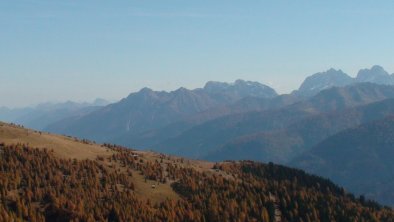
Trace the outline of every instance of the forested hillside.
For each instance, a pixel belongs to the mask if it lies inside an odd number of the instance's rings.
[[[394,99],[386,99],[386,100],[337,111],[315,115],[305,118],[290,125],[284,129],[265,132],[261,132],[237,138],[219,149],[207,154],[204,159],[214,161],[218,161],[227,159],[238,160],[247,159],[265,162],[287,163],[299,155],[307,151],[325,139],[341,131],[369,122],[379,120],[394,114]]]
[[[279,221],[393,221],[394,213],[392,209],[382,207],[376,203],[367,201],[363,198],[356,198],[328,180],[306,174],[301,171],[271,164],[266,165],[252,162],[228,162],[218,163],[210,167],[197,167],[188,160],[161,155],[156,158],[152,155],[107,145],[113,154],[107,157],[98,157],[94,160],[61,159],[54,156],[54,151],[43,149],[35,149],[22,144],[16,145],[0,144],[1,161],[0,166],[0,221],[26,220],[31,221]],[[170,185],[177,195],[167,192],[162,200],[152,195],[141,195],[139,189],[140,183],[145,183],[145,192],[152,193],[157,189]],[[144,181],[137,179],[142,177]]]
[[[290,165],[307,170],[309,172],[330,178],[339,184],[356,193],[365,195],[386,204],[394,205],[394,164],[393,160],[394,152],[394,117],[390,116],[385,118],[345,130],[334,135],[326,139],[312,148],[307,152],[292,161]]]

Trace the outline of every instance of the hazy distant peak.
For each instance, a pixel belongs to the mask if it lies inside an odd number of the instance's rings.
[[[195,91],[190,90],[184,87],[181,87],[176,90],[170,93],[171,94],[175,96],[176,97],[182,97],[195,96]]]
[[[204,90],[208,93],[214,93],[212,94],[221,93],[226,93],[235,95],[236,94],[240,96],[240,97],[251,96],[258,97],[271,98],[277,95],[276,91],[270,87],[261,83],[252,81],[247,81],[240,79],[239,79],[232,83],[227,83],[211,81],[207,82],[205,86],[204,85]]]
[[[226,88],[236,86],[258,86],[265,87],[267,86],[258,82],[252,81],[247,81],[240,79],[238,79],[232,83],[221,82],[213,81],[208,81],[204,87],[204,89],[217,88],[225,89]]]
[[[235,85],[239,84],[243,84],[247,82],[247,81],[241,79],[237,79],[233,84]]]
[[[237,80],[233,83],[231,84],[234,85],[259,85],[263,86],[264,85],[258,82],[252,81],[247,81],[240,79],[239,79]]]
[[[68,100],[64,102],[48,102],[37,104],[37,105],[33,107],[33,109],[38,110],[45,110],[50,111],[48,110],[68,109],[77,109],[85,107],[94,106],[104,106],[110,103],[104,99],[98,98],[91,102],[77,102],[70,100]]]
[[[101,98],[97,98],[93,101],[92,105],[97,106],[104,106],[109,104],[109,101],[106,100]]]
[[[0,107],[0,112],[4,112],[2,111],[6,112],[7,110],[7,112],[11,110],[10,108],[3,106]]]
[[[371,82],[381,84],[393,84],[394,82],[392,78],[388,72],[384,70],[384,68],[378,65],[374,65],[376,66],[371,67],[371,69],[361,69],[358,73],[356,79],[359,82]]]
[[[213,81],[209,81],[205,84],[204,88],[205,90],[220,89],[224,89],[231,85],[230,84],[223,82]]]
[[[335,75],[340,75],[347,74],[345,73],[340,69],[331,68],[329,69],[328,70],[324,72],[320,72],[320,74],[324,74]]]
[[[68,100],[68,101],[58,103],[48,102],[39,104],[34,108],[37,110],[48,110],[67,109],[73,109],[88,106],[88,103],[80,103]]]
[[[328,69],[326,72],[337,72],[337,71],[341,72],[342,70],[341,69],[337,70],[333,68]]]
[[[247,86],[251,87],[250,86],[265,88],[269,88],[269,87],[265,85],[255,81],[247,81],[240,79],[236,80],[232,85],[239,86]]]
[[[305,96],[309,96],[314,95],[319,92],[325,89],[327,89],[336,86],[344,86],[352,83],[353,79],[341,70],[337,70],[333,68],[330,68],[330,69],[324,72],[320,72],[312,75],[306,78],[300,87],[298,92],[297,93],[302,95]]]
[[[142,93],[153,92],[153,90],[147,87],[143,87],[145,88],[140,89],[139,93]]]
[[[385,70],[382,66],[376,65],[375,65],[370,68],[372,69],[361,69],[358,74],[359,75],[364,75],[368,74],[375,75],[389,75],[387,71],[385,71]]]
[[[374,65],[374,67],[373,65],[371,69],[374,70],[384,70],[384,68],[382,66],[378,65]]]
[[[341,69],[337,69],[332,68],[328,69],[326,72],[322,72],[319,74],[325,74],[331,76],[341,76],[345,75],[347,76],[346,72],[345,74]]]
[[[181,87],[176,90],[174,91],[177,93],[183,93],[191,91],[189,90],[184,87]]]

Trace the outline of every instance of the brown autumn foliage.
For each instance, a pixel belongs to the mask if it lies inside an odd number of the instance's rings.
[[[325,179],[307,174],[301,171],[272,164],[265,165],[247,161],[217,163],[212,170],[199,171],[176,162],[157,160],[150,161],[144,160],[135,155],[133,151],[113,146],[106,145],[116,153],[108,158],[100,157],[96,160],[85,160],[81,161],[56,158],[51,151],[31,148],[21,144],[9,146],[0,143],[0,221],[147,221],[274,221],[276,217],[284,221],[393,221],[394,213],[392,209],[383,207],[376,203],[354,197]],[[160,203],[154,203],[138,198],[134,192],[133,174],[131,170],[138,172],[148,179],[163,183],[171,183],[173,188],[182,198],[176,201],[168,199]]]

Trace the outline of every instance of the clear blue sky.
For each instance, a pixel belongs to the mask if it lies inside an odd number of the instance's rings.
[[[80,101],[101,97],[113,100],[121,98],[145,86],[160,90],[172,90],[182,86],[189,88],[201,87],[207,80],[232,81],[239,78],[258,81],[270,85],[280,92],[288,92],[297,88],[306,76],[330,68],[340,68],[352,76],[361,68],[379,64],[394,73],[394,1],[389,0],[351,1],[332,0],[328,1],[276,0],[268,1],[170,0],[106,1],[92,0],[22,0],[14,1],[0,0],[0,106],[21,106],[48,101],[63,101],[68,99]]]

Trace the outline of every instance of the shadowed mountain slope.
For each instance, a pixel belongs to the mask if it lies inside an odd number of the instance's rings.
[[[276,95],[275,91],[267,86],[258,83],[239,80],[232,84],[222,83],[209,83],[202,89],[190,90],[183,88],[170,92],[157,92],[147,88],[131,94],[126,98],[117,103],[112,104],[105,107],[80,118],[58,122],[45,129],[51,132],[70,135],[101,141],[107,141],[111,139],[128,133],[133,134],[162,127],[188,117],[192,115],[206,110],[235,102],[245,96],[259,96],[263,98],[270,98]]]
[[[300,100],[300,99],[292,95],[281,95],[270,99],[266,98],[248,97],[241,99],[234,103],[227,105],[218,106],[196,114],[160,128],[146,131],[139,133],[134,133],[128,132],[118,137],[111,139],[110,142],[120,144],[131,147],[137,147],[143,149],[148,149],[146,148],[154,149],[156,145],[166,140],[177,136],[191,128],[205,122],[229,115],[237,114],[254,111],[260,111],[276,109],[292,104]]]
[[[275,110],[271,110],[260,112],[253,112],[230,115],[212,120],[192,128],[175,137],[157,145],[155,149],[159,151],[195,158],[201,158],[208,154],[217,150],[235,139],[262,132],[268,132],[278,130],[284,130],[290,126],[306,118],[318,114],[344,110],[353,107],[367,104],[389,98],[394,98],[394,87],[390,86],[378,85],[370,83],[362,83],[340,88],[336,87],[325,90],[308,100],[291,105]]]
[[[368,197],[378,200],[386,204],[394,205],[394,164],[393,160],[394,156],[394,117],[390,116],[381,120],[376,121],[345,130],[326,139],[314,147],[309,151],[292,161],[291,165],[308,171],[314,173],[330,178],[337,183],[358,194],[364,194]]]
[[[236,160],[245,159],[256,160],[266,162],[270,161],[284,163],[299,155],[325,139],[345,129],[357,126],[364,123],[381,119],[394,114],[394,99],[388,99],[386,100],[366,105],[334,112],[315,115],[306,118],[300,121],[290,125],[285,129],[258,133],[238,138],[230,142],[212,153],[205,155],[204,159],[217,161],[221,160],[232,159]]]

